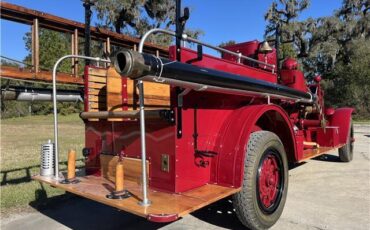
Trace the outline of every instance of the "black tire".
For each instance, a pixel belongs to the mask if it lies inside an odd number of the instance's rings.
[[[281,215],[285,204],[288,188],[288,163],[284,147],[278,136],[271,132],[267,131],[259,131],[251,134],[247,147],[244,170],[244,176],[242,190],[233,196],[233,204],[238,218],[242,223],[242,224],[250,229],[267,229],[273,225],[274,225]],[[268,207],[266,207],[261,199],[262,186],[269,186],[270,180],[266,179],[272,177],[262,177],[261,173],[266,171],[265,167],[265,162],[272,159],[278,166],[274,171],[278,170],[278,173],[274,176],[279,175],[278,185],[274,184],[272,188],[277,188],[274,194],[274,202]],[[266,185],[260,185],[261,178],[266,180]],[[266,201],[267,195],[262,198]],[[269,170],[271,167],[271,160],[269,164]]]
[[[339,155],[340,160],[343,162],[349,162],[353,160],[353,140],[352,142],[353,136],[353,128],[352,121],[350,125],[350,130],[348,135],[346,145],[338,149]]]

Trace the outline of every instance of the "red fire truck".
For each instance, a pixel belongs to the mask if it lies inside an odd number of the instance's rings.
[[[183,17],[178,11],[176,32],[159,29],[150,30],[142,38],[138,51],[122,50],[111,56],[111,68],[85,66],[85,111],[80,114],[85,124],[85,147],[82,154],[86,157],[85,175],[76,175],[74,165],[75,155],[72,150],[69,154],[67,175],[59,173],[58,162],[58,147],[56,142],[52,159],[55,163],[52,175],[38,174],[35,179],[76,194],[146,218],[155,222],[171,222],[207,205],[232,195],[236,214],[244,225],[252,229],[266,229],[273,225],[281,215],[287,196],[289,166],[318,156],[338,148],[341,161],[348,162],[352,160],[354,139],[351,121],[352,108],[342,108],[336,109],[325,107],[323,98],[324,93],[320,86],[321,76],[316,76],[311,82],[307,83],[297,61],[291,58],[284,60],[280,65],[277,60],[277,49],[272,49],[267,42],[252,41],[223,47],[216,47],[189,37],[182,32],[188,14],[186,10]],[[145,41],[152,33],[163,33],[176,38],[176,45],[169,47],[169,59],[143,52]],[[212,48],[222,53],[221,58],[204,54],[202,47]],[[184,42],[196,44],[196,50],[185,48]],[[56,121],[56,138],[57,143],[57,119]]]

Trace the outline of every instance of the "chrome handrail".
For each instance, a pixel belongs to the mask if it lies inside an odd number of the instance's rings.
[[[57,69],[60,63],[64,60],[68,58],[84,59],[99,62],[105,62],[109,64],[110,60],[102,59],[98,57],[91,57],[79,55],[66,55],[57,60],[57,61],[54,65],[52,75],[53,95],[53,103],[54,123],[54,146],[55,150],[54,151],[55,173],[54,175],[56,180],[59,180],[59,161],[58,140],[58,126],[57,107],[57,96],[56,81]]]
[[[235,56],[238,58],[238,63],[240,63],[240,60],[243,59],[260,64],[271,67],[272,69],[272,73],[276,72],[275,71],[276,66],[274,64],[270,64],[245,56],[240,53],[235,52],[216,46],[198,40],[190,37],[186,34],[182,34],[182,39],[193,43],[199,44],[212,49]],[[159,28],[154,28],[145,33],[141,39],[140,43],[139,44],[139,50],[138,48],[139,53],[142,53],[144,46],[144,44],[149,35],[157,33],[162,33],[167,34],[172,36],[176,36],[176,32]]]

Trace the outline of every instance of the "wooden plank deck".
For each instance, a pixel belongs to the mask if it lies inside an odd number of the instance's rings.
[[[75,184],[61,184],[53,178],[38,175],[33,177],[33,179],[43,182],[75,194],[128,212],[150,219],[150,215],[176,215],[178,218],[183,216],[214,202],[240,191],[240,188],[232,188],[209,184],[200,187],[180,194],[167,193],[148,189],[148,196],[152,203],[150,206],[145,207],[138,205],[138,202],[142,200],[142,191],[141,187],[138,183],[127,180],[125,180],[125,186],[127,190],[133,194],[131,197],[123,200],[114,200],[106,198],[106,195],[110,193],[114,188],[114,184],[108,180],[101,177],[91,176],[85,176],[77,178],[82,182]]]

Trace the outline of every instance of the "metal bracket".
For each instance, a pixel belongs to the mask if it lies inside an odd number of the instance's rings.
[[[132,196],[132,195],[128,190],[125,190],[121,191],[113,191],[109,194],[106,195],[106,198],[111,199],[118,199],[120,200],[128,198]]]
[[[80,180],[75,178],[71,179],[66,179],[68,178],[65,179],[60,181],[61,184],[76,184],[80,182]]]
[[[177,137],[180,138],[182,137],[182,113],[183,101],[183,97],[188,94],[191,90],[192,89],[187,88],[183,90],[178,94],[177,107]]]
[[[162,154],[161,157],[161,170],[164,172],[169,172],[170,170],[170,164],[169,155],[167,154]]]
[[[158,113],[160,113],[160,117],[170,123],[173,124],[175,123],[175,119],[174,110],[170,109],[172,110],[162,110]]]
[[[185,62],[188,64],[190,64],[194,62],[202,61],[203,59],[203,48],[201,44],[197,44],[197,57],[189,60]]]

